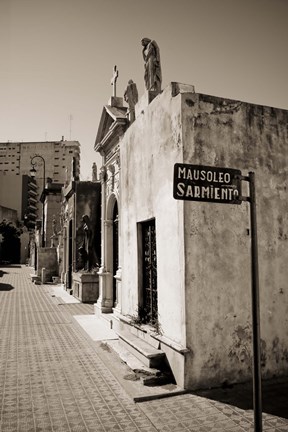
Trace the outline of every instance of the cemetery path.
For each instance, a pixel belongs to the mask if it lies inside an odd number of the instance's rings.
[[[83,337],[83,333],[67,309],[57,303],[57,298],[50,297],[48,285],[34,285],[30,278],[31,269],[24,266],[12,266],[1,269],[3,274],[0,280],[0,326],[1,330],[0,351],[0,371],[1,431],[66,431],[70,432],[123,430],[132,431],[156,431],[151,422],[135,403],[133,403],[98,356],[89,340]],[[91,305],[79,304],[73,305],[74,313],[83,314]]]
[[[244,410],[191,394],[180,395],[136,404],[128,395],[108,368],[97,354],[97,346],[92,344],[72,315],[93,314],[93,305],[77,303],[66,308],[58,302],[56,297],[52,297],[48,285],[36,285],[31,282],[31,267],[15,266],[0,267],[0,430],[4,432],[57,431],[61,432],[112,431],[142,432],[169,431],[253,431],[253,412]],[[276,417],[264,415],[264,430],[268,432],[288,431],[288,420]]]

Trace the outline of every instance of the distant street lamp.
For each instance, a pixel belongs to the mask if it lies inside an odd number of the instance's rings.
[[[43,164],[43,193],[45,189],[45,162],[44,158],[40,155],[36,155],[31,158],[31,162],[32,168],[30,169],[30,173],[31,177],[35,178],[36,172],[35,166],[36,162],[32,162],[35,160],[33,159],[39,158],[42,160]],[[42,247],[45,247],[45,234],[44,230],[45,218],[44,200],[43,199],[42,208]]]

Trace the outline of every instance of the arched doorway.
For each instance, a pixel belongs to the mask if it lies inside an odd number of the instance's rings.
[[[113,278],[113,306],[116,306],[117,302],[117,281],[114,276],[115,276],[119,266],[119,229],[118,225],[119,221],[118,206],[117,201],[115,201],[113,211],[113,217],[112,219],[113,223],[112,227],[113,231],[112,235],[113,241],[113,272],[112,270]]]
[[[105,297],[110,304],[112,309],[117,309],[119,302],[119,283],[120,279],[119,276],[120,260],[119,239],[120,235],[119,218],[119,209],[117,195],[113,192],[108,198],[106,210],[105,233],[105,240],[106,238],[105,249],[106,279],[105,286]]]

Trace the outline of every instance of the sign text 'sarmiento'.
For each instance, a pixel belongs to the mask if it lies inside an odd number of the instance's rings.
[[[241,204],[241,171],[235,169],[183,164],[176,163],[174,167],[174,188],[173,195],[175,199],[224,203],[237,204]]]

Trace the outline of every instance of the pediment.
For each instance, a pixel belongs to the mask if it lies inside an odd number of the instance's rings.
[[[127,108],[123,107],[119,108],[120,107],[115,107],[108,105],[104,105],[98,129],[96,137],[95,146],[95,150],[98,151],[98,148],[101,143],[106,140],[107,137],[110,136],[112,131],[118,129],[114,126],[121,125],[125,126],[128,122],[126,114]]]

